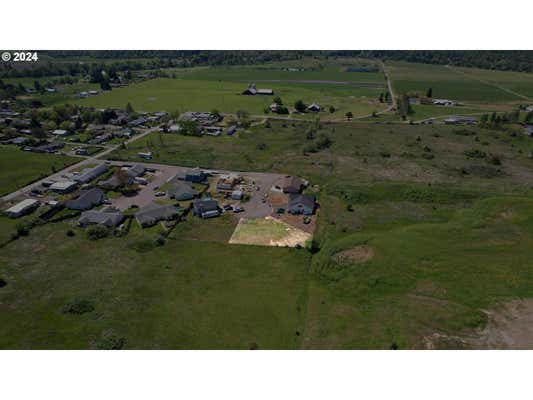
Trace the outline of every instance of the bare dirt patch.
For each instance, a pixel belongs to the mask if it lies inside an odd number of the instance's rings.
[[[447,335],[440,333],[435,333],[423,339],[425,349],[440,349],[444,348],[465,349],[533,349],[533,299],[517,299],[503,303],[491,310],[484,310],[488,318],[488,322],[484,328],[466,332],[455,336]]]
[[[334,255],[335,261],[342,264],[351,263],[360,263],[368,261],[373,258],[375,254],[373,248],[367,245],[360,245],[350,249],[339,252]]]
[[[304,246],[307,241],[311,239],[312,235],[310,234],[271,217],[267,217],[260,219],[241,219],[229,241],[232,244],[243,244],[269,246],[293,247],[300,246]]]

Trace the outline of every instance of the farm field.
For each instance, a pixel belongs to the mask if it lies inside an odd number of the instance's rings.
[[[59,170],[80,160],[79,158],[60,155],[45,154],[41,154],[21,151],[18,147],[6,146],[0,145],[0,195],[4,195],[28,184],[33,181],[51,174],[55,170]]]
[[[164,110],[169,112],[202,111],[209,111],[216,109],[224,113],[235,113],[240,110],[245,110],[251,114],[264,115],[264,109],[272,103],[273,96],[244,96],[240,94],[246,88],[249,82],[212,81],[160,78],[120,88],[90,98],[76,100],[77,104],[101,108],[106,107],[124,108],[129,101],[137,111],[159,111]],[[385,91],[385,87],[361,87],[346,85],[324,84],[293,84],[268,82],[268,87],[273,89],[276,96],[280,96],[287,106],[292,107],[296,101],[301,99],[308,104],[317,102],[326,110],[331,104],[338,110],[334,113],[324,112],[319,113],[325,118],[343,118],[346,112],[350,111],[357,115],[366,115],[386,107],[377,100],[380,94]],[[307,114],[307,118],[314,118],[314,114]]]
[[[425,94],[429,87],[433,89],[433,98],[445,98],[457,100],[463,102],[482,104],[513,103],[524,102],[524,99],[514,94],[505,91],[489,83],[478,80],[478,70],[465,68],[458,70],[441,65],[422,64],[402,62],[388,62],[386,65],[392,79],[396,93],[415,91]],[[524,74],[510,75],[506,72],[490,71],[491,80],[498,81],[500,77],[513,87],[515,83],[521,86],[524,81],[529,82],[531,78],[530,74]],[[487,72],[483,72],[479,77],[486,76]]]

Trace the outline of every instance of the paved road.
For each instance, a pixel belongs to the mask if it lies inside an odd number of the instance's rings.
[[[62,170],[30,184],[16,191],[6,195],[1,198],[1,202],[8,202],[13,200],[20,196],[27,195],[34,187],[39,185],[48,180],[61,180],[64,174],[77,170],[84,166],[98,164],[104,161],[101,158],[107,155],[120,146],[119,145],[109,147],[103,151],[93,156],[89,156],[85,157],[79,156],[83,160]],[[158,128],[151,128],[129,139],[125,143],[127,144],[142,138],[150,133],[158,130]]]

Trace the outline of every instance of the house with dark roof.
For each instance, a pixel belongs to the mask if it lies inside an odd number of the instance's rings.
[[[124,221],[125,217],[120,211],[113,207],[107,207],[101,210],[96,210],[86,211],[82,213],[81,217],[78,222],[80,226],[84,227],[88,225],[96,224],[108,227],[115,227],[119,225]]]
[[[90,169],[85,169],[82,173],[78,175],[73,177],[73,180],[79,183],[87,183],[100,176],[106,172],[108,168],[106,164],[102,164]]]
[[[316,104],[318,103],[313,103],[307,107],[307,111],[314,112],[319,112],[321,109],[320,105]]]
[[[83,190],[76,199],[67,201],[65,206],[70,209],[77,210],[88,210],[103,203],[106,199],[105,193],[99,188],[94,188],[84,191]]]
[[[162,205],[154,203],[151,203],[146,206],[141,208],[135,215],[135,217],[138,222],[142,227],[146,227],[151,226],[162,220],[172,220],[178,218],[178,212],[175,206],[169,205]]]
[[[193,201],[193,214],[200,217],[205,219],[220,216],[220,210],[217,201],[213,199],[209,198],[205,198],[203,199],[197,199]]]
[[[126,170],[126,174],[132,177],[132,178],[136,178],[141,176],[145,174],[146,170],[147,169],[143,166],[139,164],[138,164],[131,167]]]
[[[287,211],[291,214],[296,214],[311,215],[315,212],[316,204],[315,196],[307,194],[290,194],[288,204]]]
[[[120,177],[116,174],[113,174],[109,179],[102,181],[101,181],[97,184],[102,188],[108,190],[114,190],[122,187],[125,186],[133,184],[134,180],[134,178],[130,176],[124,176]]]
[[[277,181],[274,185],[274,189],[280,191],[284,193],[300,193],[307,183],[299,177],[287,175]]]
[[[198,191],[192,187],[190,183],[182,181],[175,181],[171,182],[167,191],[168,196],[178,201],[184,201],[191,200],[198,195]]]

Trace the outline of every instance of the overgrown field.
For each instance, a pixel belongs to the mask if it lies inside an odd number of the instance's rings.
[[[4,195],[14,191],[19,188],[24,186],[35,180],[45,177],[70,165],[78,161],[79,158],[61,155],[45,154],[41,154],[21,151],[18,147],[0,145],[0,195]]]

